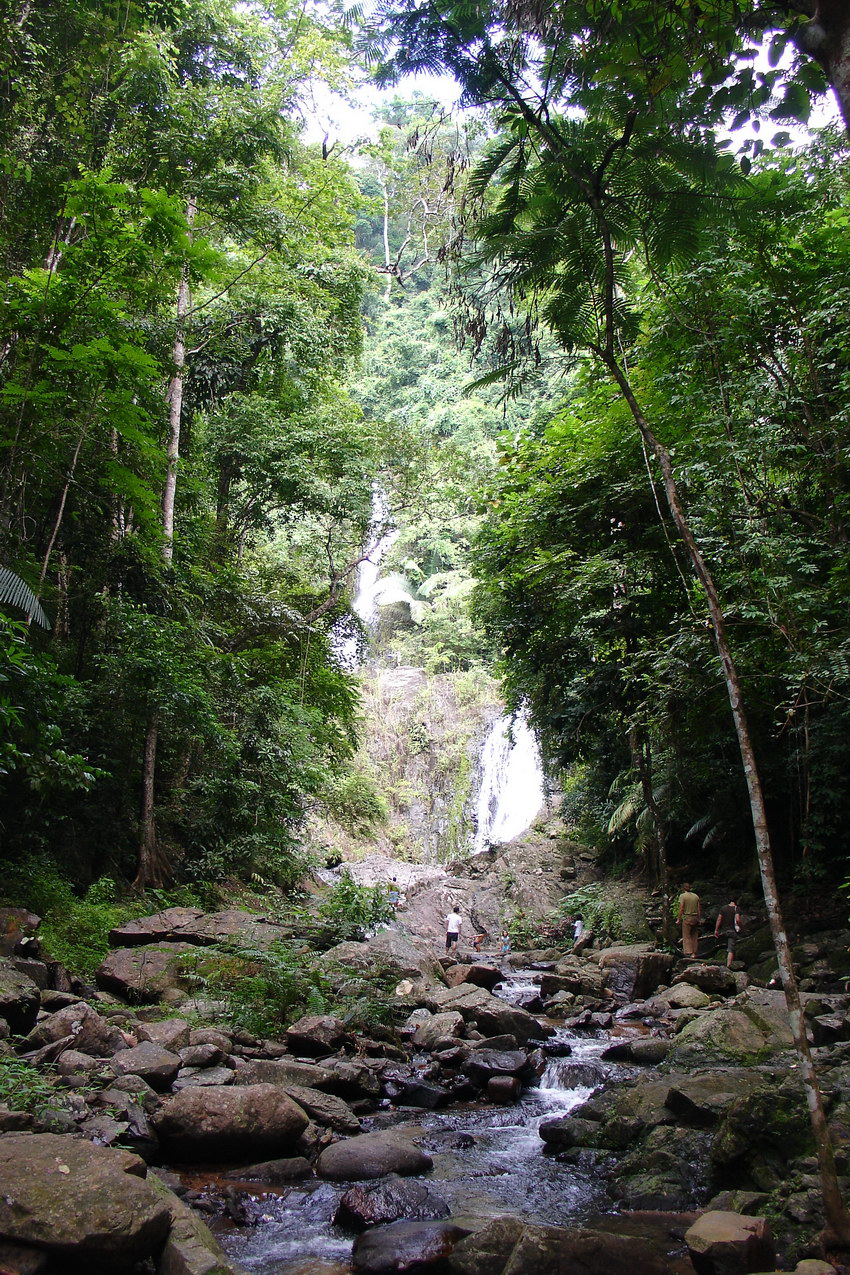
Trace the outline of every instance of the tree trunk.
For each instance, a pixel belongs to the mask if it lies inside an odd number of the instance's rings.
[[[158,738],[158,716],[153,712],[149,718],[145,739],[142,778],[142,793],[140,823],[140,833],[137,872],[133,885],[134,890],[144,891],[148,886],[162,884],[162,873],[158,850],[154,806],[156,761]]]
[[[621,390],[643,439],[655,457],[660,468],[670,511],[705,595],[735,725],[748,791],[762,887],[788,1012],[817,1151],[828,1239],[842,1247],[850,1247],[850,1218],[839,1189],[830,1134],[808,1040],[798,985],[779,901],[763,791],[745,711],[740,681],[727,634],[725,618],[712,574],[693,535],[678,489],[670,455],[653,433],[635,397],[627,375],[611,354],[597,350]]]
[[[185,321],[191,305],[191,296],[188,263],[184,263],[178,289],[176,313],[176,329],[172,355],[173,370],[167,393],[167,400],[169,412],[166,452],[167,466],[162,498],[163,528],[163,557],[169,564],[173,557],[174,515],[178,463],[180,455],[180,443],[186,356],[186,336]],[[186,216],[187,228],[190,235],[197,209],[195,200],[191,198],[187,201]]]
[[[818,0],[812,19],[801,28],[796,39],[797,46],[817,60],[823,68],[834,92],[845,128],[850,135],[850,7],[845,0]]]

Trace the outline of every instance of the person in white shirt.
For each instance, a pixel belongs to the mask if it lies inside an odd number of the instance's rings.
[[[461,930],[462,924],[462,918],[458,910],[453,909],[448,915],[446,919],[446,952],[456,951]]]

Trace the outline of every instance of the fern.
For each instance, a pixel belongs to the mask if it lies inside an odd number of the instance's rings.
[[[50,629],[51,625],[36,595],[23,579],[9,568],[0,566],[0,605],[7,605],[20,609],[43,628]]]

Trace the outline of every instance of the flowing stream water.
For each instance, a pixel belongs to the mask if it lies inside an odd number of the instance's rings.
[[[466,1104],[437,1112],[401,1107],[362,1120],[364,1132],[405,1126],[431,1156],[435,1165],[425,1180],[447,1201],[454,1216],[485,1218],[502,1214],[516,1214],[531,1222],[566,1224],[610,1208],[597,1175],[546,1154],[537,1130],[543,1120],[570,1112],[583,1102],[616,1064],[602,1064],[598,1058],[610,1039],[573,1035],[560,1028],[548,1047],[570,1045],[569,1056],[552,1056],[536,1086],[527,1089],[514,1107]],[[245,1203],[249,1224],[220,1238],[230,1256],[248,1271],[260,1275],[285,1275],[290,1270],[310,1270],[310,1263],[349,1263],[354,1236],[333,1225],[334,1214],[347,1185],[310,1179],[279,1193],[254,1195]],[[521,974],[510,976],[496,992],[508,1000],[532,984],[530,976]]]

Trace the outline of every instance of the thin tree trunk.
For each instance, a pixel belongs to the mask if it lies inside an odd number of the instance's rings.
[[[143,762],[139,852],[136,877],[133,883],[134,890],[144,891],[149,885],[161,883],[162,875],[158,852],[155,816],[155,779],[158,736],[158,716],[154,711],[149,718],[145,738]]]
[[[50,560],[63,520],[67,499],[78,461],[82,446],[88,431],[88,422],[83,428],[77,442],[66,477],[48,544],[43,559],[36,596],[40,599]]]
[[[840,1194],[830,1134],[808,1040],[798,985],[780,906],[763,791],[743,701],[742,689],[727,634],[725,617],[712,574],[693,535],[676,483],[670,454],[653,433],[637,401],[626,373],[611,354],[597,350],[622,392],[643,439],[659,464],[671,513],[705,595],[735,725],[748,790],[754,834],[764,896],[780,974],[816,1146],[828,1239],[850,1248],[850,1216]]]
[[[162,499],[163,527],[163,557],[169,564],[173,557],[174,515],[178,464],[180,455],[180,442],[186,357],[186,338],[185,321],[191,305],[191,296],[188,263],[184,263],[178,290],[176,313],[177,324],[172,354],[173,369],[167,393],[169,415],[166,451],[167,466]],[[196,216],[196,201],[191,198],[187,201],[186,216],[187,227],[190,234]]]

